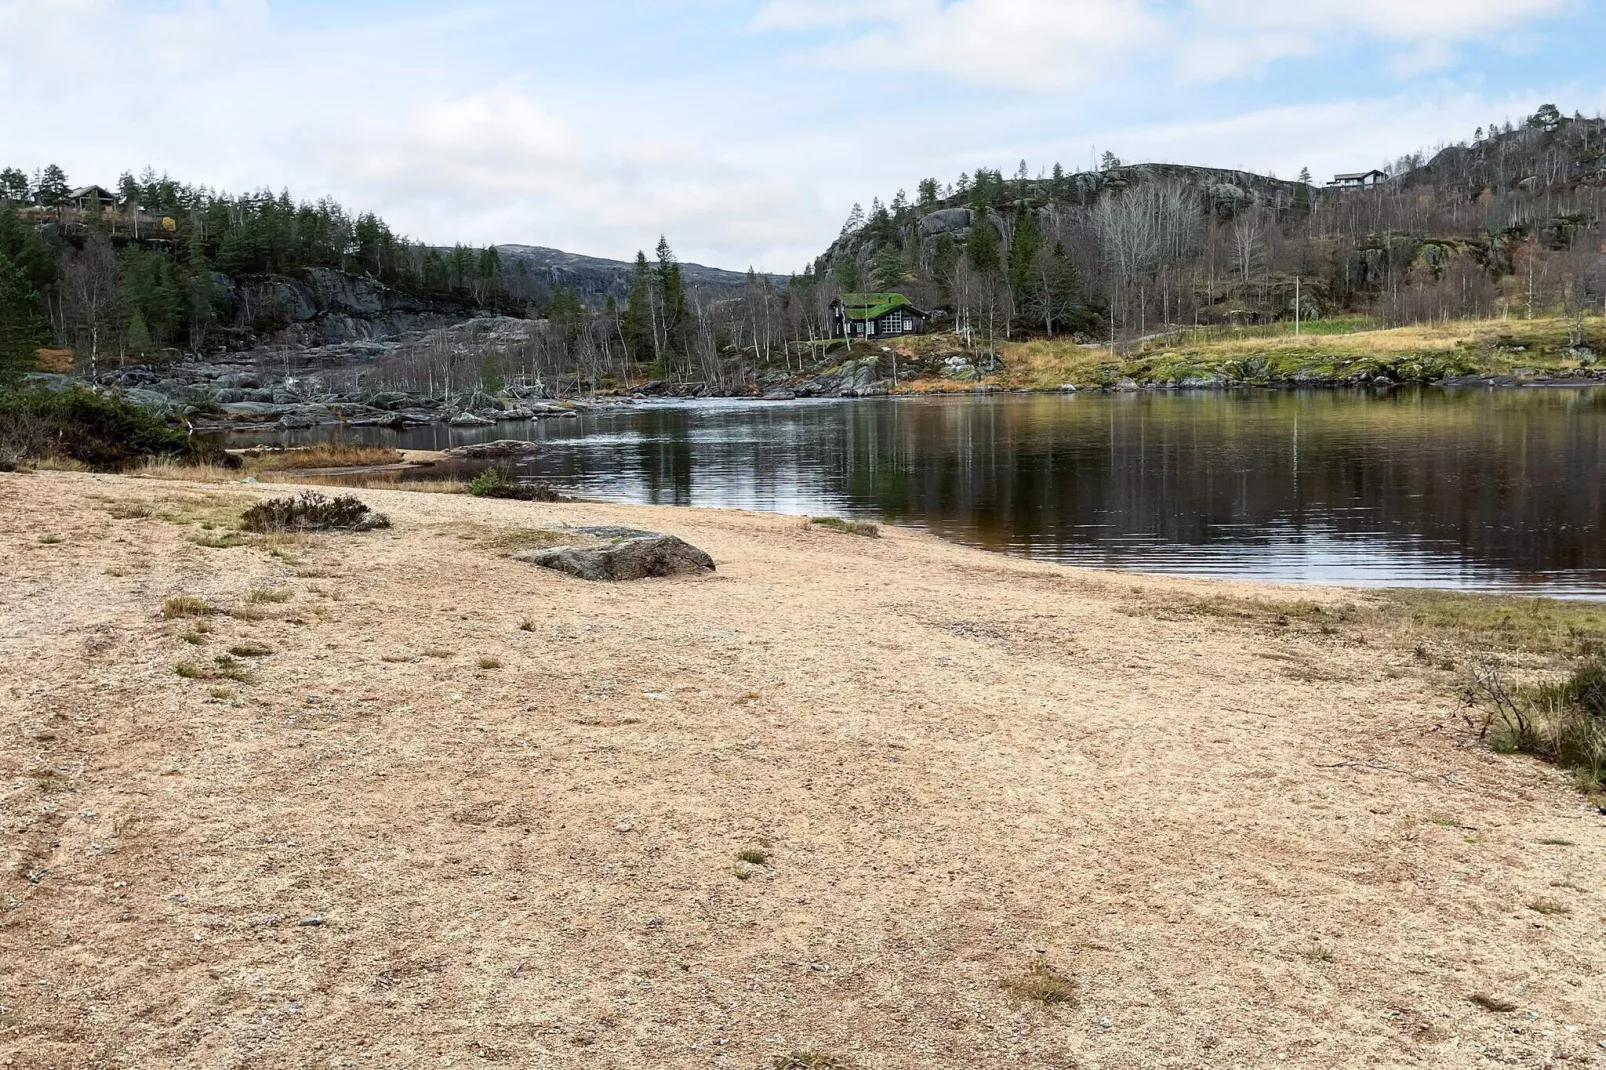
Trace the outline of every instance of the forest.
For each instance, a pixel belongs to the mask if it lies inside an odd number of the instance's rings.
[[[274,316],[242,318],[231,306],[235,280],[257,276],[299,276],[314,268],[365,276],[404,294],[443,299],[451,306],[521,311],[494,248],[433,248],[398,237],[384,221],[371,213],[353,215],[332,199],[296,203],[287,192],[232,196],[147,172],[122,175],[110,204],[95,196],[72,200],[69,180],[59,167],[49,166],[31,177],[13,166],[0,170],[0,369],[30,366],[38,346],[69,348],[90,376],[109,366],[163,360],[237,346],[276,326]]]
[[[1375,187],[1348,189],[1318,187],[1307,170],[1294,181],[1180,165],[1126,165],[1107,153],[1098,172],[1069,175],[1058,165],[1033,177],[1023,161],[1012,179],[985,168],[945,186],[927,178],[912,200],[903,192],[866,213],[856,205],[836,244],[813,265],[814,277],[842,289],[901,289],[919,304],[952,310],[960,334],[989,346],[998,338],[1068,334],[1118,343],[1182,326],[1264,323],[1362,313],[1387,326],[1606,307],[1606,122],[1546,106],[1522,123],[1478,128],[1471,141],[1396,160]]]
[[[296,202],[285,192],[233,196],[146,173],[121,177],[110,204],[76,202],[60,169],[0,171],[0,369],[28,369],[39,346],[68,351],[83,374],[274,344],[285,322],[269,301],[244,309],[230,296],[248,280],[335,271],[432,304],[438,318],[515,317],[528,322],[516,347],[478,353],[439,333],[411,338],[376,371],[397,386],[447,381],[449,386],[570,377],[577,385],[652,379],[739,391],[776,372],[801,373],[818,364],[830,335],[831,304],[843,291],[902,291],[976,361],[995,360],[1000,341],[1050,337],[1120,344],[1184,327],[1259,324],[1363,315],[1384,326],[1606,310],[1606,123],[1547,105],[1523,121],[1480,128],[1468,141],[1396,160],[1374,187],[1339,189],[1317,185],[1307,171],[1292,179],[1177,165],[1124,164],[1109,153],[1093,172],[977,170],[946,184],[935,179],[853,211],[830,249],[782,284],[752,272],[736,285],[689,285],[667,240],[636,257],[627,298],[577,293],[484,249],[432,247],[400,237],[375,214],[354,214],[331,200]]]

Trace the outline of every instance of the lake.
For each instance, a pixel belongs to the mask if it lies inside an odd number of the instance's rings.
[[[757,403],[729,401],[649,403],[559,420],[468,430],[429,427],[401,433],[364,429],[364,439],[422,449],[517,436],[544,441],[549,449],[517,466],[520,472],[597,499],[866,518],[923,528],[947,539],[1017,556],[1056,562],[1181,575],[1356,585],[1392,585],[1606,598],[1606,498],[1606,390],[1424,388],[1380,393],[1339,391],[1008,395]]]

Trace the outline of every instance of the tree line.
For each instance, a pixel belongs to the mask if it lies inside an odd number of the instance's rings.
[[[12,166],[0,170],[0,368],[30,367],[36,347],[52,345],[73,350],[87,370],[220,347],[273,322],[253,323],[254,310],[234,308],[233,281],[252,275],[296,276],[320,268],[367,276],[403,293],[507,311],[516,310],[496,248],[435,248],[401,237],[374,213],[353,214],[331,198],[297,202],[285,191],[232,195],[181,183],[150,171],[120,176],[110,206],[92,196],[80,207],[70,202],[71,185],[62,169],[52,164],[31,176]]]

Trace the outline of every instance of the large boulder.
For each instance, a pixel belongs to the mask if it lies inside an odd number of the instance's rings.
[[[460,445],[443,451],[446,456],[455,458],[476,460],[495,459],[519,456],[540,452],[543,446],[531,441],[506,439],[489,442]]]
[[[707,553],[674,536],[661,533],[599,528],[578,530],[607,540],[601,545],[589,547],[566,546],[525,552],[516,556],[518,560],[591,581],[626,581],[646,578],[701,574],[715,571],[715,563]],[[619,532],[610,538],[609,531]]]
[[[496,421],[470,412],[465,412],[452,416],[448,422],[451,427],[485,427],[492,426]]]
[[[920,219],[919,226],[923,234],[931,236],[968,230],[972,223],[971,211],[966,208],[946,208],[929,213]]]

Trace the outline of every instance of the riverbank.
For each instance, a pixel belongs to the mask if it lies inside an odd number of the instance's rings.
[[[1472,645],[1527,628],[1524,602],[1477,625],[1362,594],[1077,571],[994,556],[892,528],[869,540],[759,514],[361,491],[393,523],[389,531],[270,539],[224,538],[244,505],[286,489],[43,472],[0,476],[0,603],[8,857],[3,955],[16,969],[0,1052],[20,1065],[402,1065],[479,1059],[520,1065],[765,1066],[789,1051],[831,1054],[848,1066],[1512,1065],[1600,1055],[1606,822],[1557,769],[1487,751],[1462,720],[1458,691]],[[512,560],[545,527],[601,523],[670,531],[712,553],[717,574],[598,587]],[[1040,962],[1073,982],[1074,1002],[1046,1005],[1005,988]],[[1556,651],[1537,641],[1504,654],[1512,672],[1544,672]]]

